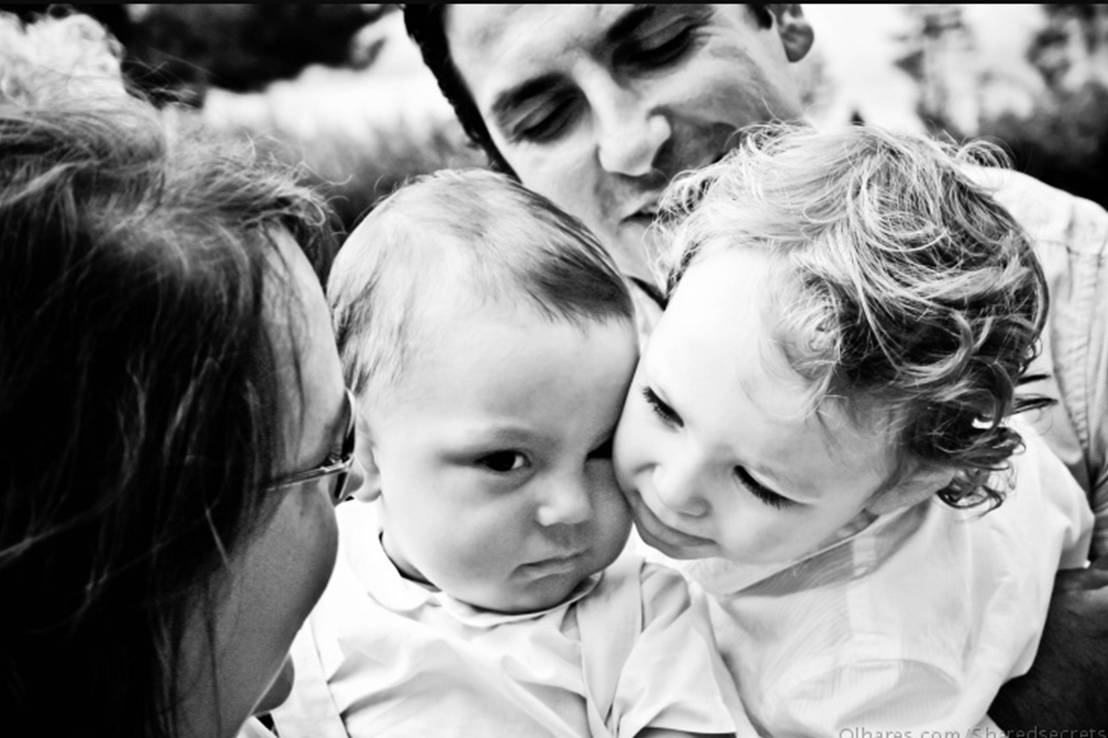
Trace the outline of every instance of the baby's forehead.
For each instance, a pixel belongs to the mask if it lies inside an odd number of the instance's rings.
[[[462,312],[439,307],[429,311],[418,329],[410,333],[415,342],[407,348],[406,367],[389,391],[406,413],[429,417],[452,418],[468,435],[485,428],[495,419],[510,426],[540,428],[547,424],[562,428],[566,423],[585,424],[593,436],[614,422],[637,362],[638,335],[630,319],[573,319],[546,315],[534,307],[499,300]],[[577,417],[571,421],[563,417],[567,412]]]

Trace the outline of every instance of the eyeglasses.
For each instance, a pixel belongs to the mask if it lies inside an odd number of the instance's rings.
[[[329,493],[333,502],[337,504],[345,499],[345,489],[349,471],[354,459],[355,435],[355,402],[351,390],[345,389],[347,424],[340,449],[329,454],[322,464],[313,468],[283,476],[267,485],[267,489],[276,489],[302,484],[329,477],[330,486]]]

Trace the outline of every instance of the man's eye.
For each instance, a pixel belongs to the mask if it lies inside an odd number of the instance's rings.
[[[512,128],[510,138],[513,142],[524,141],[535,143],[541,143],[551,141],[559,137],[570,125],[576,116],[577,104],[572,97],[566,97],[548,104],[544,104],[522,117]]]
[[[676,427],[682,427],[683,423],[680,417],[671,407],[658,397],[654,391],[648,387],[644,387],[642,391],[642,395],[652,410],[662,421],[668,425]]]
[[[794,502],[759,483],[743,466],[736,466],[734,472],[740,483],[757,498],[763,503],[776,509],[780,509]]]
[[[692,46],[696,35],[694,27],[685,26],[665,30],[643,39],[623,53],[623,62],[644,68],[660,68],[674,63],[681,59]]]
[[[609,437],[606,441],[595,448],[588,454],[588,459],[611,459],[613,451],[613,443],[614,437]]]
[[[514,451],[498,451],[483,456],[477,459],[477,465],[482,466],[494,472],[501,473],[505,473],[517,470],[524,467],[528,463],[528,459],[524,454]]]

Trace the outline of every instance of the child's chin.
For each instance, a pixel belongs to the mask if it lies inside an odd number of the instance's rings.
[[[693,542],[675,542],[668,536],[660,534],[653,530],[651,525],[641,523],[636,519],[635,527],[639,537],[646,545],[672,559],[689,560],[718,556],[716,546],[712,542],[705,540]]]

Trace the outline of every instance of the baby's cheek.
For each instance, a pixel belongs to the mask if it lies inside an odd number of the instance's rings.
[[[601,534],[605,540],[602,542],[606,557],[616,558],[623,549],[630,535],[633,522],[630,508],[621,491],[613,489],[612,493],[608,497],[603,510],[598,510],[597,519],[603,521],[601,528]]]

